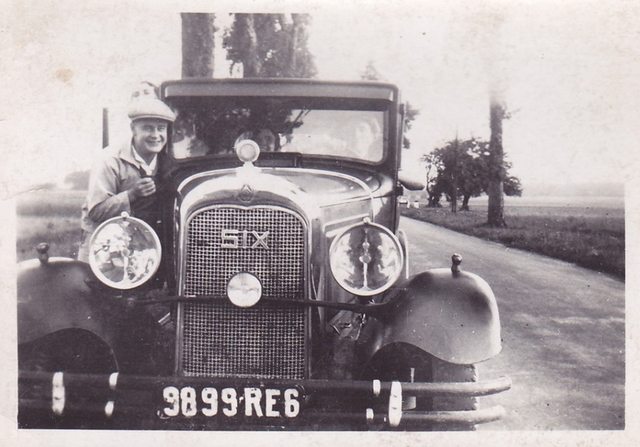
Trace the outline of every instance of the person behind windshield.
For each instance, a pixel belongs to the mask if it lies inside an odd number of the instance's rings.
[[[187,158],[203,156],[210,152],[210,148],[200,139],[196,135],[194,118],[186,115],[182,115],[179,113],[173,125],[172,140],[172,146],[173,156],[178,159],[182,159]]]
[[[353,132],[353,139],[349,145],[347,152],[348,156],[359,159],[370,160],[377,160],[381,156],[382,150],[382,131],[380,126],[376,120],[368,118],[360,121],[355,124]]]
[[[255,141],[258,145],[262,153],[263,152],[272,152],[279,151],[280,147],[280,143],[278,134],[270,128],[266,127],[249,131],[243,133],[236,139],[236,143],[248,139]]]

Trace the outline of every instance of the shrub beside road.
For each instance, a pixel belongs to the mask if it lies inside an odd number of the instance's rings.
[[[460,211],[453,213],[447,208],[411,208],[401,207],[401,215],[440,226],[459,232],[503,244],[508,247],[521,249],[541,254],[594,270],[611,274],[624,280],[625,274],[625,231],[624,210],[593,207],[523,206],[509,208],[505,206],[506,228],[491,228],[486,226],[487,216],[486,207],[478,207],[469,211]]]

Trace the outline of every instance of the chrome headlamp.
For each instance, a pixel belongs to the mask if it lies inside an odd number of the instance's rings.
[[[332,274],[340,286],[351,293],[362,296],[371,296],[383,292],[393,285],[402,272],[404,255],[400,243],[394,234],[383,226],[373,223],[366,219],[365,221],[348,228],[334,239],[330,248],[330,263]]]
[[[112,218],[102,223],[95,231],[91,237],[89,251],[89,263],[93,272],[100,281],[109,286],[117,289],[126,290],[140,286],[152,278],[158,269],[161,257],[161,247],[159,239],[155,232],[148,224],[123,212],[122,216]]]

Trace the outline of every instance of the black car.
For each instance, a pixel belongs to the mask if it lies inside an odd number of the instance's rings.
[[[502,417],[502,407],[478,409],[477,397],[509,389],[508,377],[478,382],[475,364],[497,355],[501,349],[498,309],[491,288],[483,279],[460,268],[461,256],[453,254],[451,266],[409,274],[407,238],[398,228],[398,199],[404,192],[399,173],[404,112],[396,86],[380,83],[341,83],[306,80],[192,79],[163,83],[160,96],[177,114],[158,180],[161,199],[155,220],[149,223],[127,214],[105,221],[93,235],[89,263],[49,256],[46,243],[38,246],[39,258],[21,263],[18,281],[19,378],[19,426],[25,428],[201,429],[398,430],[463,429]]]

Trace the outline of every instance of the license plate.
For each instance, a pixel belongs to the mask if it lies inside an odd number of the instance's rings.
[[[303,396],[297,388],[282,388],[247,387],[241,388],[231,387],[223,388],[205,387],[199,388],[186,386],[181,388],[170,386],[164,388],[162,393],[165,405],[159,412],[160,418],[191,417],[201,415],[207,417],[213,417],[218,416],[230,418],[245,417],[272,418],[295,418],[299,415]]]

